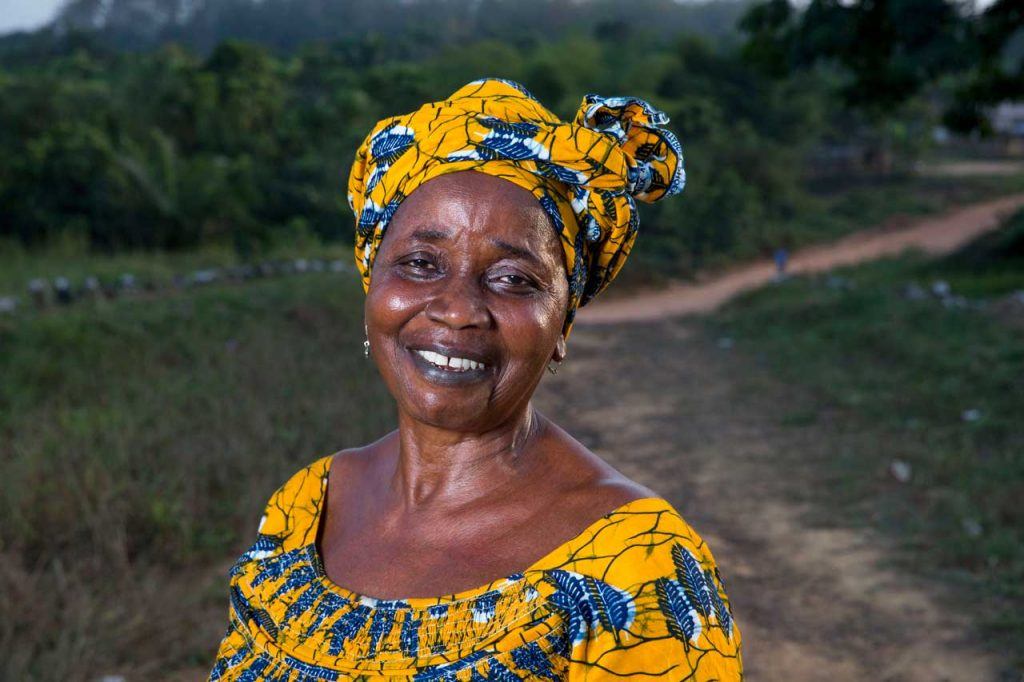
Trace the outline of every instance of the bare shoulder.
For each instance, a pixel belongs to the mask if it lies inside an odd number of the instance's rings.
[[[600,516],[638,499],[661,497],[657,492],[635,481],[616,469],[557,424],[548,420],[547,437],[551,439],[552,449],[557,453],[558,463],[556,468],[558,484],[562,489],[560,497],[584,514]]]
[[[350,479],[366,472],[373,464],[377,455],[386,449],[393,446],[398,434],[397,429],[370,443],[340,450],[331,455],[330,474],[332,478],[341,478]]]

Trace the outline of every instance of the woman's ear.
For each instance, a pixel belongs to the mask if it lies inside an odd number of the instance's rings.
[[[557,363],[561,363],[565,358],[567,351],[566,341],[564,336],[560,336],[557,341],[555,349],[552,355],[552,359]]]

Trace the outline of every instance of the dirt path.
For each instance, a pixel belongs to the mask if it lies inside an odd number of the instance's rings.
[[[949,177],[988,176],[999,175],[1014,175],[1024,172],[1024,161],[1016,159],[980,159],[972,161],[968,160],[918,164],[915,168],[915,174],[926,176]]]
[[[998,652],[988,651],[949,587],[897,569],[900,552],[883,533],[845,522],[827,495],[836,488],[827,460],[837,451],[853,452],[884,469],[874,437],[847,415],[825,411],[813,398],[774,379],[751,359],[718,346],[699,320],[675,316],[711,311],[737,294],[772,280],[774,264],[761,262],[736,269],[705,283],[672,285],[669,289],[600,302],[581,310],[563,369],[543,382],[537,396],[537,405],[624,473],[665,495],[709,542],[721,566],[745,641],[745,661],[749,680],[800,682],[890,681],[951,682],[1019,681]],[[832,244],[806,249],[791,259],[791,272],[815,272],[916,248],[935,254],[947,252],[996,226],[1003,215],[1024,204],[1024,194],[974,205],[897,230],[880,229],[856,234]],[[802,412],[816,414],[812,423],[795,426],[785,416]]]
[[[1024,205],[1024,193],[967,206],[941,216],[928,218],[899,229],[873,229],[855,233],[830,244],[812,247],[797,252],[790,259],[787,271],[791,273],[811,273],[900,253],[907,249],[917,249],[934,254],[950,252],[976,237],[997,227],[1005,216]],[[579,311],[577,318],[579,324],[605,324],[629,321],[655,320],[678,315],[711,311],[742,292],[761,286],[771,281],[775,273],[775,266],[769,259],[734,268],[703,283],[679,283],[654,291],[642,291],[630,296],[603,300],[599,298]]]
[[[744,657],[749,680],[800,682],[893,681],[915,682],[1017,680],[1000,670],[1001,658],[986,651],[947,589],[898,570],[891,560],[899,553],[882,534],[844,523],[820,491],[834,491],[826,460],[841,447],[872,459],[879,456],[862,430],[845,423],[843,415],[826,413],[810,398],[781,384],[732,351],[719,348],[698,320],[681,319],[575,330],[567,360],[558,374],[543,381],[537,396],[537,406],[624,473],[666,496],[709,543],[720,565],[745,642]],[[784,418],[795,410],[813,410],[817,417],[811,425],[795,426]]]

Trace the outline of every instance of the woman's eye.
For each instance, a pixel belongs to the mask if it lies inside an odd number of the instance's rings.
[[[517,274],[510,273],[498,277],[498,279],[504,281],[504,283],[517,287],[531,284],[531,281],[527,278]]]
[[[433,268],[433,264],[429,261],[423,258],[413,258],[406,261],[405,260],[405,264],[410,265],[417,269],[428,269]]]

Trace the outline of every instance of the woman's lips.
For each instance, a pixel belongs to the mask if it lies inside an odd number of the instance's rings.
[[[461,358],[456,358],[455,366],[450,365],[451,359],[434,351],[407,349],[415,365],[426,378],[432,382],[447,385],[459,385],[478,382],[488,377],[492,372],[492,366],[483,364],[472,360]],[[440,361],[446,361],[445,367],[440,365]]]

